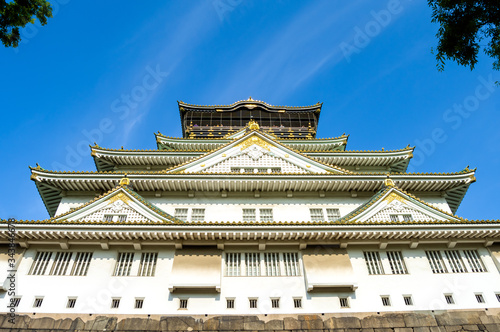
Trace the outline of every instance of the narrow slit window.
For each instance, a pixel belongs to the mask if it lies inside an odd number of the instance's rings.
[[[10,306],[16,308],[19,306],[21,299],[20,297],[15,297],[11,298],[10,302]]]
[[[175,217],[183,221],[187,221],[188,217],[188,209],[186,208],[176,208],[174,213],[174,217]]]
[[[188,307],[188,299],[180,299],[179,302],[179,309],[187,309]]]
[[[143,308],[144,300],[145,299],[136,299],[135,302],[135,309],[141,309]]]
[[[379,275],[384,274],[384,273],[379,253],[374,251],[369,251],[371,252],[363,252],[368,271],[370,275]]]
[[[139,267],[138,276],[147,276],[147,277],[156,275],[155,274],[156,265],[157,263],[158,253],[142,253]]]
[[[391,269],[392,274],[407,274],[408,272],[403,259],[402,253],[399,251],[389,251],[388,250],[387,255]]]
[[[112,308],[114,309],[119,308],[120,303],[120,299],[118,298],[114,298],[113,300],[112,298],[111,307]]]
[[[246,253],[245,255],[246,275],[249,276],[260,276],[260,254],[258,253]]]
[[[197,209],[192,209],[192,213],[191,220],[194,221],[204,221],[205,217],[205,209],[195,208]]]
[[[463,252],[470,267],[472,272],[487,272],[486,268],[481,259],[479,256],[478,252],[475,250],[464,250]]]
[[[453,273],[463,273],[467,272],[467,270],[464,263],[458,250],[447,250],[446,252],[445,250],[445,255],[448,261],[450,266]]]
[[[233,299],[226,299],[226,305],[227,309],[234,309],[235,307],[235,300]]]
[[[264,257],[266,268],[266,275],[269,276],[280,276],[280,265],[279,254],[277,253],[266,253],[265,252]]]
[[[52,255],[52,252],[37,252],[29,273],[31,275],[44,275],[48,266],[50,260]]]
[[[258,299],[251,298],[250,300],[249,298],[249,307],[252,309],[256,309],[257,307]]]
[[[74,276],[86,276],[88,271],[89,266],[93,255],[91,252],[77,252],[75,256],[74,263],[71,271],[71,275]]]
[[[119,253],[117,262],[116,263],[115,270],[113,275],[116,276],[129,276],[130,274],[134,253],[128,252],[124,252],[126,253]]]
[[[484,298],[482,294],[475,294],[475,297],[478,303],[485,303],[485,302]]]
[[[293,299],[294,303],[294,308],[302,308],[302,299],[300,298],[295,298]]]
[[[444,295],[446,303],[449,304],[455,304],[455,302],[452,294],[446,294]]]
[[[349,299],[346,297],[340,297],[339,300],[341,309],[342,308],[348,308],[350,307],[349,303]]]
[[[278,298],[275,298],[271,299],[271,304],[272,308],[279,308],[280,306],[280,299]]]
[[[299,276],[300,274],[299,262],[298,257],[298,253],[294,253],[286,252],[288,253],[283,253],[284,267],[286,276]]]
[[[243,221],[248,221],[246,222],[252,221],[256,221],[256,210],[254,209],[243,209]]]
[[[340,210],[337,208],[328,208],[330,209],[326,209],[328,221],[334,221],[340,219]]]
[[[71,252],[57,252],[55,256],[54,262],[50,271],[49,275],[65,275],[71,260],[72,254]]]
[[[390,297],[388,296],[382,296],[381,298],[383,306],[391,306]]]
[[[426,251],[426,255],[433,273],[446,273],[448,272],[441,254],[439,251]]]
[[[404,297],[403,295],[404,302],[406,306],[412,306],[413,304],[413,300],[411,296],[412,295],[405,295]]]
[[[67,304],[67,308],[74,308],[76,304],[76,298],[69,298]]]
[[[498,301],[499,303],[500,301],[500,293],[497,293],[495,294]]]
[[[43,297],[39,297],[35,298],[33,306],[34,308],[38,308],[42,306],[43,301]]]

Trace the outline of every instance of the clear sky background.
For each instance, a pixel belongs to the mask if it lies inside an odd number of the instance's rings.
[[[401,149],[409,145],[417,147],[409,170],[416,172],[458,172],[466,167],[477,168],[477,182],[472,184],[457,214],[470,219],[499,219],[500,125],[500,89],[492,86],[491,81],[500,80],[500,74],[491,69],[491,60],[483,55],[475,71],[448,62],[444,72],[438,72],[431,48],[436,46],[437,25],[431,23],[431,12],[424,0],[358,1],[260,1],[238,0],[176,1],[98,1],[54,0],[54,16],[44,28],[38,25],[23,30],[23,41],[17,49],[0,47],[1,164],[0,218],[46,219],[48,214],[30,176],[28,166],[38,163],[47,170],[96,170],[88,146],[94,142],[106,148],[155,149],[154,131],[170,136],[181,136],[177,100],[202,105],[227,104],[250,97],[275,105],[303,106],[324,102],[317,137],[322,138],[350,134],[347,150]]]

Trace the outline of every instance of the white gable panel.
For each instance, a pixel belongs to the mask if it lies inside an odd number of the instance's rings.
[[[126,215],[126,221],[135,222],[141,222],[152,221],[146,217],[135,210],[126,205],[121,201],[117,201],[110,206],[103,208],[85,216],[79,218],[82,220],[91,221],[103,221],[105,215]]]
[[[279,168],[281,173],[309,173],[304,169],[299,167],[281,158],[274,156],[270,153],[265,152],[257,149],[248,148],[240,154],[232,157],[230,157],[225,160],[203,170],[204,173],[227,173],[232,172],[234,168],[245,169],[257,168],[262,169],[269,169],[273,170]]]
[[[381,221],[385,222],[387,221],[391,221],[391,215],[411,215],[414,221],[426,221],[435,220],[436,218],[430,215],[425,214],[418,210],[410,208],[407,206],[403,205],[397,207],[391,206],[382,210],[374,215],[367,220],[373,222],[377,222]]]

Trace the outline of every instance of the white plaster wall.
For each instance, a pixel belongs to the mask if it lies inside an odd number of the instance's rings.
[[[96,246],[72,247],[71,251],[93,251],[93,257],[87,276],[39,276],[27,275],[37,250],[61,250],[54,246],[29,247],[18,269],[17,294],[23,296],[17,313],[40,313],[161,314],[227,314],[357,312],[423,310],[440,309],[500,308],[500,304],[494,293],[500,293],[500,274],[485,247],[461,247],[456,249],[477,249],[488,271],[483,273],[459,273],[433,274],[425,255],[425,249],[447,250],[445,246],[421,246],[416,249],[389,245],[388,250],[402,250],[409,275],[369,275],[363,257],[363,250],[378,250],[378,247],[349,246],[348,251],[359,287],[355,292],[343,293],[328,292],[320,293],[308,293],[305,289],[303,269],[300,276],[288,277],[224,277],[224,264],[221,264],[221,293],[205,293],[197,291],[179,293],[169,293],[168,286],[175,251],[173,247],[163,247],[145,248],[159,253],[155,277],[112,277],[118,251],[132,251],[132,246],[113,247],[109,250],[103,250]],[[339,296],[350,297],[351,308],[340,309]],[[453,293],[456,304],[450,306],[444,302],[444,293]],[[35,296],[45,296],[42,308],[32,308]],[[68,297],[78,297],[75,309],[66,309]],[[179,298],[188,298],[188,310],[178,310]],[[380,295],[389,295],[393,306],[383,307]],[[414,306],[405,306],[402,295],[413,295]],[[258,309],[249,309],[248,301],[250,297],[259,299]],[[112,297],[121,297],[119,309],[110,309]],[[4,291],[0,296],[0,307],[6,308],[9,298]],[[141,251],[135,251],[135,261],[131,273],[136,274]],[[303,309],[293,308],[293,300],[296,296],[302,298]],[[280,309],[271,308],[270,298],[280,297]],[[482,293],[487,303],[479,305],[474,296],[476,292]],[[135,298],[144,298],[144,308],[134,309]],[[235,309],[226,309],[226,298],[235,298]],[[291,247],[281,248],[275,247],[271,250],[292,251]],[[390,271],[387,260],[383,260],[385,272]]]

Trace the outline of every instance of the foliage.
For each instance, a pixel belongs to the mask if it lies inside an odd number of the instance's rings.
[[[17,47],[21,39],[20,31],[18,31],[29,23],[34,23],[36,17],[43,26],[47,23],[47,18],[52,17],[52,9],[50,3],[45,0],[16,0],[10,1],[4,0],[0,0],[0,38],[5,47]]]
[[[433,9],[432,21],[441,24],[436,35],[438,38],[438,45],[435,51],[436,58],[438,62],[437,66],[440,71],[444,69],[445,60],[455,60],[459,65],[468,66],[472,71],[478,60],[478,54],[481,47],[484,47],[484,52],[494,60],[493,65],[493,69],[500,70],[500,0],[428,0],[429,6]]]

